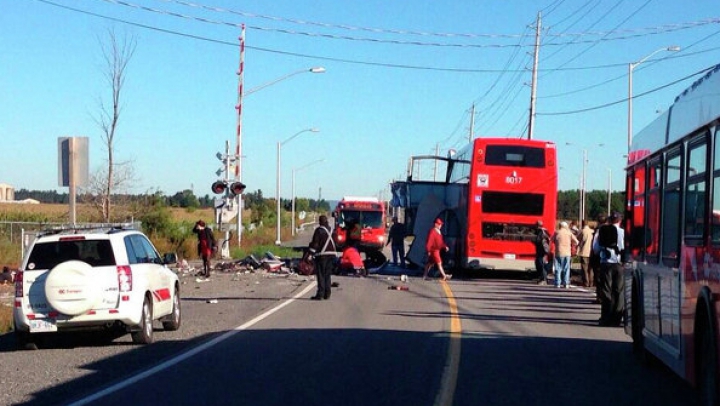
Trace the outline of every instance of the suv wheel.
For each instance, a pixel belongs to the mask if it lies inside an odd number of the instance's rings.
[[[150,301],[147,297],[144,300],[142,308],[142,316],[140,322],[140,330],[131,333],[132,341],[138,344],[148,344],[152,343],[153,339],[153,328],[152,309]]]
[[[14,334],[15,338],[16,348],[18,350],[38,350],[38,346],[36,341],[32,338],[30,333],[24,332],[20,332],[16,331]]]
[[[162,322],[163,328],[167,331],[175,331],[179,329],[181,324],[181,316],[180,297],[179,290],[175,288],[175,293],[173,299],[173,306],[172,313]]]

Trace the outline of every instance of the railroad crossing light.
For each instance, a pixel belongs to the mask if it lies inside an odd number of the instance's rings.
[[[241,182],[235,182],[230,185],[230,190],[233,195],[239,195],[243,193],[246,187],[246,185]]]
[[[212,184],[211,188],[212,192],[216,194],[220,194],[224,193],[227,187],[227,185],[222,181],[217,181]]]

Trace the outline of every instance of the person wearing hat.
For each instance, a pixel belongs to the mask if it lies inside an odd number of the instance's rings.
[[[442,264],[442,260],[440,252],[449,250],[442,237],[441,228],[443,224],[442,220],[438,218],[434,223],[434,227],[429,231],[426,244],[426,250],[428,255],[428,259],[424,269],[423,279],[426,280],[430,269],[435,265],[437,265],[442,281],[449,279],[444,270]]]
[[[400,223],[397,216],[393,216],[392,221],[393,223],[389,231],[386,246],[391,244],[392,257],[394,266],[398,266],[398,257],[399,257],[402,269],[406,267],[405,258],[405,246],[404,248],[406,233],[406,228],[404,224]]]
[[[555,245],[555,287],[558,288],[562,287],[566,288],[570,288],[570,264],[573,244],[578,245],[578,240],[577,239],[570,230],[567,222],[562,221],[559,228],[553,236],[553,241]]]
[[[334,264],[337,256],[335,242],[331,236],[331,232],[327,216],[321,215],[319,218],[319,225],[315,230],[308,248],[308,252],[313,256],[315,263],[315,270],[317,285],[317,291],[315,296],[311,297],[311,300],[326,300],[330,298],[331,294],[331,276],[334,268]]]
[[[195,224],[193,231],[198,236],[198,255],[203,259],[203,267],[202,271],[198,273],[199,276],[210,277],[211,267],[211,257],[213,252],[216,248],[216,242],[211,228],[206,226],[205,222],[202,220],[198,220]]]

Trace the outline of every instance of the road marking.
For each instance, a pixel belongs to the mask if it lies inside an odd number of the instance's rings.
[[[450,323],[450,342],[448,347],[448,351],[441,379],[441,386],[434,403],[435,406],[441,406],[452,405],[457,382],[461,350],[461,336],[462,330],[461,323],[458,312],[457,304],[449,284],[444,281],[440,281],[447,298],[451,316]]]
[[[228,339],[238,333],[245,330],[268,317],[306,294],[312,289],[316,287],[316,283],[312,282],[301,291],[291,298],[270,309],[247,322],[199,346],[185,352],[158,365],[89,396],[79,400],[70,404],[70,406],[79,406],[88,404],[127,387],[192,357]]]

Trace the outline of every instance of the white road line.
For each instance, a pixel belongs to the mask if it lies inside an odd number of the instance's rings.
[[[100,399],[106,396],[138,382],[179,363],[212,347],[261,321],[308,293],[311,289],[316,287],[316,283],[312,282],[305,288],[293,297],[261,314],[247,322],[199,346],[185,352],[177,356],[116,384],[102,390],[85,398],[79,400],[70,404],[70,406],[76,406],[85,405]]]

